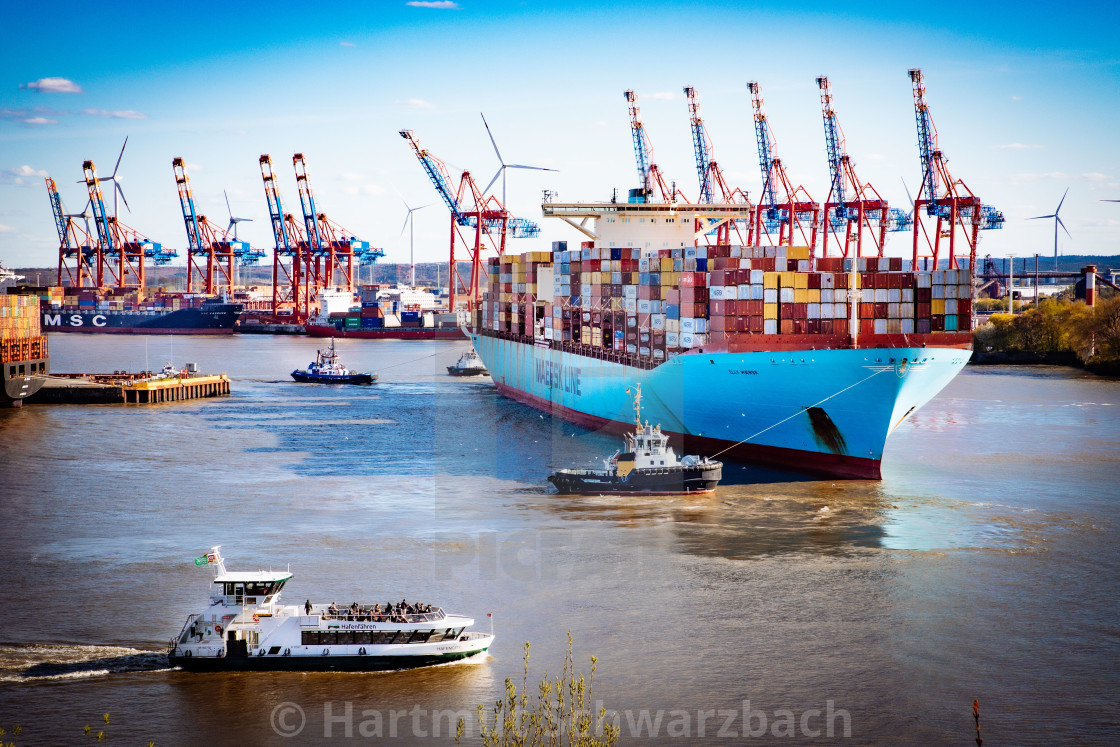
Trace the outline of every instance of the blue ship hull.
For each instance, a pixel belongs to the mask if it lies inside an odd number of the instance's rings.
[[[944,388],[963,368],[972,354],[968,349],[927,347],[846,349],[735,353],[721,352],[683,354],[649,370],[550,348],[474,333],[471,339],[501,394],[590,428],[629,429],[633,408],[627,388],[641,382],[643,395],[643,418],[662,427],[687,452],[839,477],[878,479],[885,441],[895,427]]]

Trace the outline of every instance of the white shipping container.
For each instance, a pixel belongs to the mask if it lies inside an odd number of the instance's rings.
[[[830,302],[820,303],[820,318],[825,319],[833,319],[833,308],[834,304]]]
[[[643,314],[647,314],[651,313],[650,305],[650,301],[646,299],[638,299],[637,302],[637,309],[638,313]]]
[[[945,296],[944,292],[945,286],[941,285],[933,285],[931,289],[931,297],[934,299],[943,299]]]
[[[635,285],[625,285],[623,288],[623,297],[626,299],[637,299],[638,291],[638,287]]]
[[[873,330],[875,334],[885,334],[887,329],[887,319],[873,319]]]
[[[634,298],[623,298],[623,310],[633,313],[637,313],[637,300]]]
[[[821,288],[821,303],[833,303],[833,298],[834,290],[831,288]]]
[[[723,287],[723,296],[724,300],[734,300],[738,298],[738,286],[733,286],[729,285]]]
[[[724,300],[724,286],[712,286],[709,290],[711,300]]]
[[[914,300],[914,290],[910,288],[903,288],[901,294],[901,301],[904,303],[912,303]]]
[[[778,303],[778,289],[773,288],[771,289],[764,289],[763,294],[763,299],[764,303]]]
[[[912,303],[901,303],[900,308],[899,317],[905,319],[913,319],[915,314],[915,305]]]
[[[794,288],[782,287],[778,289],[779,291],[779,303],[794,303]]]
[[[821,319],[821,308],[822,304],[809,302],[807,305],[807,315],[809,319]]]
[[[890,262],[888,257],[879,257],[878,260],[878,270],[881,272],[888,272],[890,269]]]
[[[763,323],[764,328],[763,333],[767,335],[776,335],[778,332],[778,320],[774,319],[765,319]]]
[[[902,294],[901,289],[895,288],[887,289],[887,303],[900,303],[902,299]]]
[[[948,285],[944,286],[944,297],[947,299],[955,299],[957,296],[958,286],[954,284],[955,285]]]
[[[932,273],[932,284],[936,286],[937,285],[945,285],[945,272],[941,270],[934,270]]]
[[[680,329],[680,320],[678,319],[666,317],[665,322],[665,327],[666,333],[679,333]]]
[[[901,318],[900,332],[904,334],[911,334],[915,332],[915,320],[912,318]]]
[[[680,330],[682,334],[687,333],[694,333],[697,331],[696,326],[696,318],[690,317],[685,317],[680,320]]]
[[[680,336],[678,331],[666,331],[665,336],[665,342],[667,347],[679,347]]]
[[[807,273],[812,271],[811,262],[810,260],[803,259],[797,261],[797,271],[803,273]]]
[[[835,286],[834,274],[830,273],[821,273],[821,286],[822,290],[827,288],[828,289],[833,289]]]
[[[650,327],[654,330],[665,330],[665,315],[658,313],[653,313],[650,318]]]
[[[750,272],[750,284],[758,284],[760,285],[764,283],[764,271],[760,269],[752,269]]]
[[[752,284],[750,287],[750,300],[764,300],[765,296],[765,287],[761,284]]]
[[[957,314],[958,304],[957,299],[946,299],[945,304],[945,314]]]
[[[662,301],[658,300],[650,300],[650,309],[651,313],[662,313],[663,311]]]
[[[917,288],[927,288],[931,287],[932,283],[932,279],[930,273],[920,273],[916,275],[917,283]]]
[[[875,288],[873,295],[873,301],[876,303],[889,303],[888,293],[889,289],[881,288]]]
[[[737,288],[737,298],[741,300],[748,300],[751,298],[752,286],[750,285],[738,285]]]
[[[860,300],[864,303],[875,303],[875,289],[871,288],[864,288],[860,290]]]
[[[888,303],[888,311],[887,315],[889,319],[898,319],[900,316],[900,303]]]
[[[694,333],[690,332],[681,332],[679,338],[680,347],[689,348],[693,347],[694,343]]]
[[[886,320],[886,333],[891,334],[897,334],[901,333],[901,324],[902,320],[897,318],[891,318]]]
[[[650,261],[648,257],[643,257],[639,259],[638,269],[639,267],[639,272],[648,272],[650,268]]]

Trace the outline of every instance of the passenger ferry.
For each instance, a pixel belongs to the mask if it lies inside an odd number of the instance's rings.
[[[218,545],[195,561],[196,565],[216,565],[216,573],[205,609],[188,617],[178,637],[168,643],[169,664],[191,671],[248,670],[305,670],[368,671],[402,669],[445,663],[487,652],[494,638],[493,634],[469,631],[475,620],[425,604],[391,603],[337,605],[307,602],[303,605],[281,605],[281,590],[293,575],[288,571],[229,572],[226,568]]]

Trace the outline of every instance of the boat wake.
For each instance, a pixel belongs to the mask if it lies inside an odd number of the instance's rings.
[[[59,680],[70,680],[105,676],[115,673],[170,670],[165,653],[123,647],[70,645],[0,645],[0,682],[33,682]]]

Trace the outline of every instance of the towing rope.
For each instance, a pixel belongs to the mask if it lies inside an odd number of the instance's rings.
[[[762,430],[738,442],[731,445],[711,456],[710,458],[714,458],[772,429],[810,409],[818,406],[858,385],[863,383],[880,374],[893,368],[884,368],[873,373],[869,376],[846,387],[810,406],[805,406],[800,410]]]

